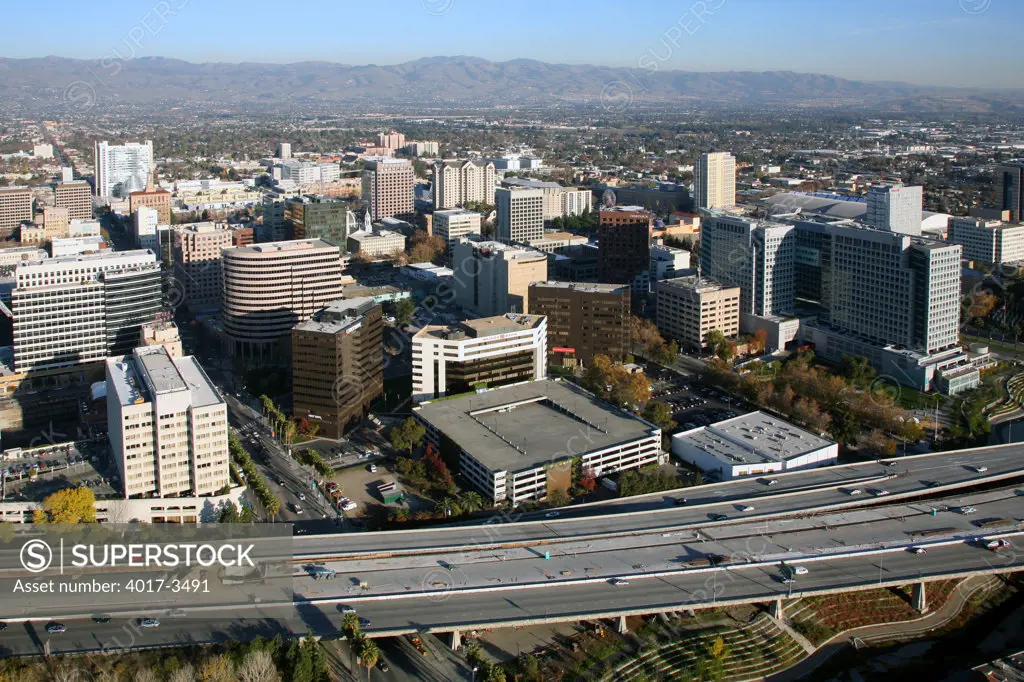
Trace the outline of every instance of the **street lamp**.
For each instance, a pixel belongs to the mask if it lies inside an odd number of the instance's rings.
[[[472,669],[472,682],[475,682],[475,676],[478,670],[478,667],[474,666]]]

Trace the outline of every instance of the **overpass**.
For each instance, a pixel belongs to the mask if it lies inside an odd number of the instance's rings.
[[[1022,474],[1016,460],[1024,446],[1006,446],[902,459],[895,468],[872,463],[778,476],[776,486],[744,480],[687,491],[689,505],[665,504],[647,511],[424,530],[296,538],[295,600],[250,605],[251,618],[226,618],[223,607],[212,605],[190,608],[182,619],[162,615],[181,603],[155,601],[145,614],[132,607],[119,610],[115,598],[101,608],[113,621],[96,625],[87,620],[98,610],[86,602],[80,608],[51,614],[35,608],[3,615],[10,628],[0,634],[0,653],[36,653],[48,638],[52,652],[192,643],[283,632],[336,634],[344,605],[372,621],[365,629],[372,637],[415,632],[439,632],[687,610],[736,603],[763,602],[782,606],[786,598],[915,583],[919,606],[925,607],[927,581],[1020,570],[1024,559],[1013,547],[995,552],[980,546],[979,538],[1001,537],[1020,544],[1022,491],[1009,487],[962,493],[961,488],[1004,482]],[[144,632],[129,623],[144,616],[162,617],[162,627]],[[67,634],[47,637],[43,625],[54,618],[68,625]],[[333,580],[313,580],[310,576],[312,562],[337,572]],[[783,565],[804,567],[808,571],[785,583]],[[867,488],[884,488],[890,495],[872,498]],[[725,521],[713,521],[709,514],[727,514]],[[962,506],[975,507],[974,514],[958,513]]]

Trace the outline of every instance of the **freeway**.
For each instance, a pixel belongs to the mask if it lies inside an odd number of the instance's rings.
[[[297,537],[294,542],[296,558],[309,560],[349,555],[487,547],[504,544],[544,542],[561,538],[661,532],[695,526],[713,527],[746,519],[814,513],[829,509],[863,506],[948,492],[964,487],[1023,477],[1024,445],[1007,445],[900,458],[890,468],[874,461],[772,476],[777,484],[769,486],[761,479],[744,479],[645,496],[640,502],[630,501],[563,508],[556,519],[537,515],[497,514],[485,523],[419,530]],[[875,498],[868,489],[883,489],[889,494]],[[686,496],[686,506],[676,506],[676,499]],[[738,511],[747,504],[755,509],[749,512]]]

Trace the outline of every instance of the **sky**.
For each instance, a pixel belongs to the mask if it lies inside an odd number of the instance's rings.
[[[524,58],[556,63],[597,64],[652,70],[682,69],[691,71],[782,70],[826,74],[859,80],[898,81],[930,85],[1024,88],[1024,50],[1018,49],[1019,29],[1024,23],[1024,0],[592,0],[583,3],[570,0],[307,0],[293,4],[274,0],[52,0],[41,4],[20,0],[5,1],[5,25],[25,27],[19,31],[6,31],[0,57],[58,56],[87,59],[162,56],[197,62],[289,62],[315,60],[355,64],[391,64],[432,56],[470,55],[496,61]]]

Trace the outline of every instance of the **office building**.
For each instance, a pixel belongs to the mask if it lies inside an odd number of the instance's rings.
[[[365,162],[362,181],[362,198],[374,219],[379,220],[386,217],[393,217],[409,220],[414,216],[414,171],[411,161],[405,159],[386,158]]]
[[[262,209],[263,220],[257,241],[264,242],[272,242],[285,241],[290,238],[290,228],[285,219],[285,208],[286,200],[266,195],[263,200]]]
[[[546,321],[543,316],[509,313],[504,315],[474,319],[449,326],[426,325],[412,339],[413,401],[418,402],[464,393],[484,387],[489,388],[545,378],[547,363],[547,336]]]
[[[735,188],[736,174],[736,160],[729,152],[716,152],[701,155],[697,161],[693,172],[694,186],[694,202],[697,207],[703,209],[724,209],[733,207],[736,203],[736,192]]]
[[[865,224],[876,229],[915,236],[920,236],[922,232],[922,216],[923,188],[919,186],[905,186],[900,184],[869,187],[867,195],[867,211],[865,215]]]
[[[379,228],[371,231],[360,230],[348,235],[347,246],[350,253],[357,254],[369,259],[381,259],[390,258],[396,254],[405,250],[407,239],[404,234]]]
[[[287,224],[292,238],[296,240],[311,239],[320,239],[341,247],[346,245],[349,233],[355,226],[350,218],[352,203],[321,196],[305,195],[286,199],[284,209],[284,220]]]
[[[221,304],[222,282],[221,262],[223,249],[233,248],[232,231],[223,225],[208,222],[195,224],[174,231],[174,275],[184,297],[182,302],[192,311],[216,308]]]
[[[160,243],[159,236],[160,232],[159,213],[157,209],[146,206],[139,206],[133,214],[134,240],[136,248],[148,249],[159,255],[160,249]]]
[[[101,236],[102,231],[102,227],[99,220],[70,220],[68,226],[68,237],[88,237]]]
[[[756,220],[743,216],[730,215],[719,211],[711,211],[702,223],[700,246],[700,275],[729,287],[739,287],[741,292],[741,314],[766,317],[791,313],[795,306],[794,283],[794,266],[796,251],[796,234],[792,225]]]
[[[530,241],[530,246],[535,249],[547,253],[558,253],[570,247],[583,245],[590,242],[587,237],[572,233],[555,231],[545,231],[543,238]]]
[[[283,160],[288,160],[292,158],[292,149],[290,143],[280,142],[277,146],[276,155],[275,153],[276,158]]]
[[[435,211],[460,207],[469,202],[479,202],[492,205],[495,200],[495,165],[487,161],[461,160],[444,160],[434,163],[433,199]]]
[[[122,483],[124,498],[213,496],[230,484],[227,407],[221,394],[193,357],[173,357],[161,346],[136,348],[130,354],[106,359],[107,413],[109,441]]]
[[[582,214],[591,210],[593,193],[588,189],[566,187],[554,182],[514,177],[506,177],[501,182],[502,187],[539,190],[543,196],[543,219],[547,222],[556,218]]]
[[[171,357],[180,358],[184,356],[182,343],[177,325],[172,320],[161,320],[141,325],[138,347],[152,347],[159,346],[164,348]]]
[[[155,185],[152,173],[144,190],[129,193],[129,209],[133,214],[140,206],[146,206],[155,209],[158,213],[158,225],[171,225],[171,193]]]
[[[83,180],[62,182],[55,185],[55,206],[68,210],[68,219],[88,220],[93,218],[92,203],[92,191],[89,183]]]
[[[392,151],[396,151],[406,146],[406,143],[404,134],[393,131],[386,133],[378,133],[377,138],[379,147],[382,147]]]
[[[970,217],[954,217],[949,219],[947,241],[963,246],[963,256],[967,260],[998,264],[1024,261],[1024,224],[1008,224],[1001,221]]]
[[[453,449],[458,458],[457,472],[488,500],[497,503],[507,499],[513,506],[527,500],[543,500],[557,490],[571,490],[575,468],[599,476],[660,463],[661,429],[628,412],[614,407],[571,383],[546,379],[501,387],[483,392],[425,403],[413,408],[414,417],[426,426],[428,442],[439,448]]]
[[[329,162],[311,162],[292,159],[286,159],[271,166],[271,176],[276,182],[301,191],[310,191],[324,184],[340,180],[340,167],[337,163]]]
[[[341,249],[320,239],[263,243],[223,250],[221,266],[223,273],[221,319],[226,339],[235,355],[247,358],[265,358],[273,355],[277,342],[290,334],[292,327],[307,319],[341,296]]]
[[[838,460],[838,444],[762,412],[754,412],[681,432],[673,436],[671,448],[673,456],[701,470],[705,477],[713,481],[725,481],[743,477],[802,470],[836,464]]]
[[[46,239],[62,238],[67,236],[70,222],[70,210],[65,207],[47,206],[43,208],[43,225]],[[87,193],[86,197],[91,199],[91,195]]]
[[[495,232],[498,240],[507,243],[519,243],[528,244],[544,237],[543,196],[542,190],[513,187],[509,188],[503,187],[495,190],[496,216]]]
[[[687,250],[655,243],[650,250],[650,260],[649,277],[652,287],[655,282],[685,275],[690,268],[691,253]]]
[[[95,191],[97,196],[105,198],[115,197],[126,198],[133,192],[145,190],[151,174],[155,171],[155,163],[151,141],[140,143],[128,143],[121,145],[112,145],[105,141],[96,141],[94,149]]]
[[[649,289],[651,230],[653,222],[651,214],[636,207],[612,207],[600,211],[598,233],[598,280],[605,283],[628,284],[633,287],[634,293],[646,293]]]
[[[54,258],[59,258],[97,252],[107,248],[105,240],[101,236],[91,237],[63,238],[57,237],[50,239],[50,255]]]
[[[0,187],[0,238],[5,238],[10,235],[15,234],[22,223],[27,222],[31,223],[33,219],[33,199],[32,190],[27,187],[15,186],[17,187]]]
[[[468,235],[481,233],[481,214],[464,209],[434,211],[431,229],[432,234],[443,238],[448,246],[448,254],[451,255],[453,245],[461,238]]]
[[[11,310],[13,319],[15,370],[21,372],[102,361],[106,357],[130,352],[138,343],[140,325],[152,321],[163,309],[161,273],[154,254],[149,251],[127,251],[123,252],[104,252],[18,264],[15,269],[15,287],[11,293]]]
[[[547,344],[549,364],[563,366],[590,365],[595,355],[604,355],[616,362],[625,362],[631,351],[631,289],[623,285],[549,281],[531,283],[529,290],[529,308],[534,315],[544,315],[547,319]]]
[[[293,417],[304,418],[319,426],[318,436],[340,439],[346,426],[364,417],[373,401],[383,394],[383,320],[380,306],[370,298],[356,298],[335,301],[292,330],[292,377]]]
[[[676,340],[684,349],[702,351],[708,347],[706,341],[708,333],[714,330],[720,331],[726,338],[735,338],[740,332],[740,289],[736,287],[725,287],[712,281],[692,276],[659,281],[654,286],[656,294],[656,326],[664,337]]]
[[[547,280],[547,256],[543,253],[527,247],[513,246],[480,238],[464,237],[453,248],[453,264],[456,270],[452,285],[455,292],[455,303],[463,309],[481,317],[492,317],[510,312],[529,313],[529,285],[533,282]]]
[[[996,204],[998,209],[1010,211],[1009,220],[1015,222],[1024,221],[1024,160],[1019,159],[997,164],[996,169]]]

